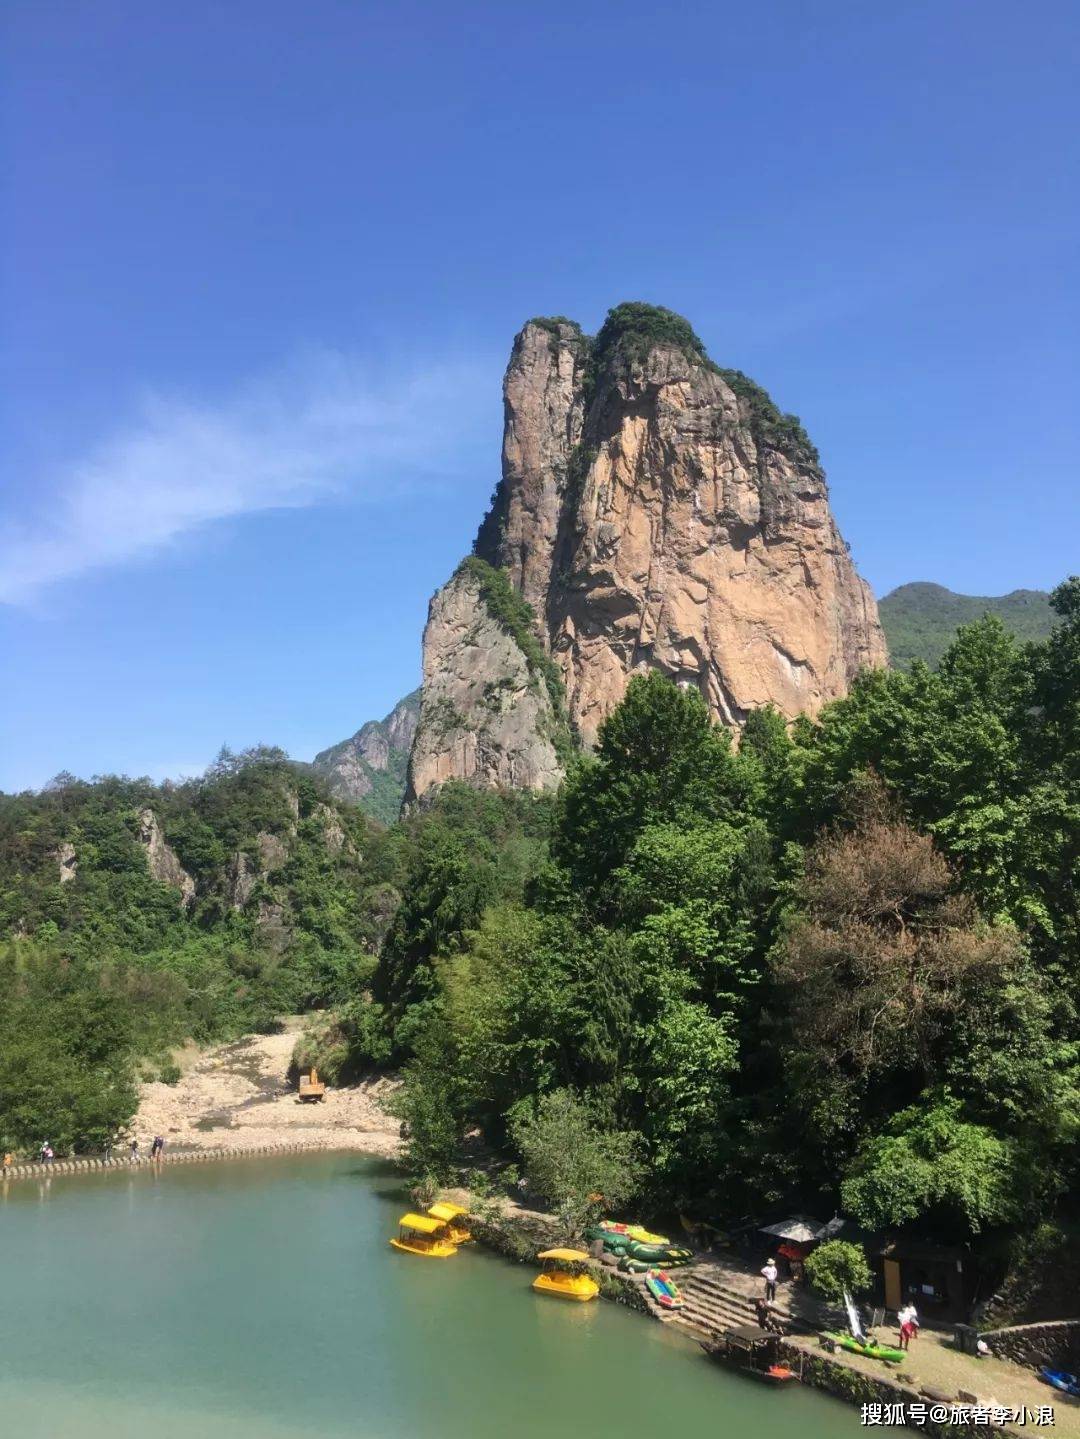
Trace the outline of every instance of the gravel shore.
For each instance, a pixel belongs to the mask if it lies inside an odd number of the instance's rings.
[[[156,1134],[164,1137],[169,1147],[207,1149],[225,1146],[235,1149],[293,1142],[347,1149],[395,1159],[400,1151],[399,1122],[386,1113],[382,1104],[398,1085],[395,1080],[385,1077],[338,1089],[329,1089],[323,1102],[301,1103],[286,1078],[292,1050],[304,1021],[292,1018],[284,1022],[282,1032],[270,1035],[254,1035],[202,1052],[187,1064],[177,1085],[149,1081],[140,1087],[140,1104],[131,1128],[145,1151]]]

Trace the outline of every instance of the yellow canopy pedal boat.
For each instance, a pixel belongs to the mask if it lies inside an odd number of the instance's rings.
[[[579,1301],[587,1301],[596,1298],[599,1293],[599,1286],[587,1271],[589,1256],[583,1251],[565,1248],[557,1248],[541,1252],[536,1256],[543,1264],[543,1271],[534,1281],[532,1287],[539,1292]]]
[[[425,1215],[407,1213],[400,1219],[398,1236],[390,1239],[390,1244],[397,1249],[426,1257],[446,1258],[457,1253],[457,1247],[447,1236],[446,1224],[442,1220]]]
[[[434,1218],[446,1226],[447,1238],[456,1245],[472,1241],[473,1235],[459,1221],[469,1213],[465,1208],[449,1202],[437,1202],[427,1209],[427,1215]]]

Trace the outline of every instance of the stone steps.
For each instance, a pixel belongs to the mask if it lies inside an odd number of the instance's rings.
[[[756,1323],[755,1295],[735,1287],[731,1281],[714,1267],[704,1266],[693,1271],[682,1286],[686,1305],[681,1313],[695,1316],[694,1321],[698,1326],[713,1329],[731,1328],[735,1325]],[[799,1294],[797,1304],[793,1307],[790,1297],[781,1292],[774,1304],[775,1314],[790,1332],[804,1334],[818,1332],[821,1328],[843,1322],[842,1315]]]
[[[750,1298],[724,1285],[710,1271],[692,1271],[680,1285],[686,1303],[677,1315],[681,1321],[709,1335],[715,1335],[731,1328],[756,1322],[756,1315]]]

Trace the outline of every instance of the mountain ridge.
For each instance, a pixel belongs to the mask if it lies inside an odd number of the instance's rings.
[[[1047,591],[1020,588],[998,596],[978,596],[962,594],[930,581],[915,581],[895,588],[879,600],[879,614],[889,645],[891,665],[905,670],[916,659],[935,667],[960,626],[972,623],[986,614],[995,614],[1010,632],[1022,640],[1041,640],[1049,634],[1055,619]]]

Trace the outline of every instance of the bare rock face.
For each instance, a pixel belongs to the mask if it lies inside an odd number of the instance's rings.
[[[56,849],[55,856],[59,869],[58,878],[60,885],[70,882],[76,878],[78,869],[78,862],[75,847],[70,841],[65,841]]]
[[[313,813],[322,828],[324,844],[330,853],[336,855],[347,849],[348,853],[352,854],[356,852],[348,840],[340,819],[336,811],[329,806],[321,803],[314,807]]]
[[[272,954],[280,955],[286,950],[292,937],[292,930],[285,920],[285,913],[282,905],[266,899],[259,899],[255,924],[261,941]]]
[[[410,762],[405,804],[410,804],[452,778],[483,786],[543,789],[558,783],[562,770],[555,743],[558,721],[548,689],[512,635],[493,617],[476,576],[464,565],[432,599],[424,639],[424,665],[420,712]]]
[[[254,863],[248,854],[242,851],[236,851],[230,858],[225,868],[224,879],[226,894],[231,908],[235,911],[243,910],[254,892],[258,879]]]
[[[267,831],[259,831],[256,836],[256,844],[263,876],[283,867],[289,856],[288,846],[280,837]]]
[[[154,810],[147,807],[138,812],[138,839],[145,848],[149,872],[154,880],[180,890],[180,905],[185,911],[194,904],[196,891],[195,880],[184,869],[177,855],[167,843]]]
[[[553,577],[556,550],[565,529],[567,482],[572,463],[578,454],[585,414],[585,383],[590,344],[575,323],[561,319],[529,322],[515,339],[504,381],[504,427],[501,482],[477,540],[476,552],[492,564],[507,568],[516,589],[540,618],[545,615]]]
[[[382,722],[387,736],[389,753],[409,754],[418,721],[420,700],[419,690],[415,690],[398,703],[388,716]]]
[[[506,375],[502,480],[477,539],[476,555],[509,575],[513,588],[533,607],[537,637],[562,674],[569,719],[578,738],[589,746],[635,672],[653,668],[699,689],[718,721],[738,729],[752,709],[769,704],[791,719],[844,694],[861,668],[886,663],[887,653],[872,594],[857,574],[831,512],[825,480],[816,451],[796,417],[781,414],[765,392],[739,372],[717,368],[682,317],[648,305],[617,306],[594,341],[568,320],[530,321],[516,339]],[[455,774],[495,785],[509,782],[467,736],[476,719],[467,687],[466,655],[443,624],[450,611],[437,595],[425,631],[424,687],[444,684],[443,664],[454,668],[461,725],[444,725],[439,745],[428,739],[412,780],[415,792]],[[543,769],[544,783],[555,782],[559,772]],[[488,660],[484,683],[497,680]]]

